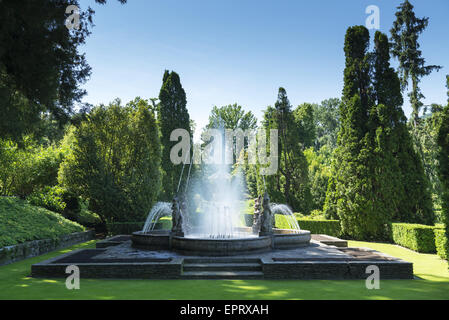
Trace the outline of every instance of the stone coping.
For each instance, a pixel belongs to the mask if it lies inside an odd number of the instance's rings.
[[[55,239],[45,239],[29,241],[23,243],[0,248],[0,265],[5,265],[20,261],[29,258],[41,255],[52,251],[61,249],[83,242],[91,240],[95,238],[95,231],[93,230],[63,235]]]
[[[72,252],[32,265],[32,277],[45,277],[49,278],[66,277],[65,268],[69,265],[77,265],[80,269],[82,278],[153,279],[325,279],[365,279],[369,276],[366,272],[367,267],[373,265],[379,267],[381,279],[413,279],[413,264],[371,249],[363,248],[339,248],[322,244],[312,239],[310,246],[292,249],[277,249],[267,252],[246,254],[238,256],[220,257],[188,256],[172,251],[157,250],[151,251],[134,249],[131,245],[131,241],[127,241],[119,245],[101,249],[83,249]]]

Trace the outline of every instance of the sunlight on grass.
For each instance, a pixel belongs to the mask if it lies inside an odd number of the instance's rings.
[[[48,283],[59,283],[57,282],[59,281],[46,279],[41,282]]]
[[[371,248],[414,263],[415,274],[424,280],[382,280],[380,290],[367,290],[363,280],[215,280],[117,280],[81,279],[81,290],[66,290],[63,279],[36,279],[28,277],[32,264],[52,258],[69,251],[84,248],[92,248],[96,245],[94,240],[70,248],[53,252],[42,256],[29,259],[10,265],[0,267],[0,282],[3,290],[0,290],[0,299],[99,299],[103,300],[122,299],[165,299],[169,300],[184,299],[194,300],[201,299],[221,299],[225,300],[242,299],[364,299],[374,300],[407,299],[449,299],[449,273],[446,262],[431,254],[421,254],[390,244],[349,241],[350,246]]]

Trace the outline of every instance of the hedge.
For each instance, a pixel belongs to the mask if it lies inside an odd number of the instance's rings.
[[[117,235],[122,235],[120,234],[127,235],[134,233],[132,232],[140,231],[142,230],[145,222],[115,222],[113,223],[106,223],[107,231],[108,231],[108,235],[112,236]]]
[[[339,220],[323,220],[325,219],[317,220],[307,219],[297,219],[299,225],[301,229],[308,230],[313,234],[323,234],[331,236],[339,237],[341,234],[341,228]]]
[[[313,234],[324,234],[338,237],[341,233],[341,229],[339,220],[312,219],[302,218],[296,218],[300,229],[309,231]],[[289,226],[283,215],[275,215],[275,224],[276,228],[287,229],[289,228]],[[245,222],[247,226],[252,226],[253,222],[253,214],[244,214]]]
[[[448,260],[449,256],[449,243],[448,239],[445,234],[445,229],[435,228],[434,231],[435,239],[435,243],[437,254],[443,259]]]
[[[123,234],[128,235],[134,232],[142,230],[145,223],[144,221],[142,222],[122,222],[106,223],[107,229],[109,235],[118,235]],[[157,223],[154,229],[159,230],[163,229],[170,230],[172,226],[171,217],[162,217]]]
[[[422,253],[436,253],[435,238],[434,231],[436,227],[417,224],[399,223],[391,223],[391,229],[393,242],[397,244],[415,251]]]

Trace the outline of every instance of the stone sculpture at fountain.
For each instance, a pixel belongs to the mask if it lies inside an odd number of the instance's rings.
[[[254,234],[258,234],[260,230],[260,204],[261,198],[260,196],[254,200],[254,207],[253,224],[252,229]]]
[[[182,236],[184,235],[182,225],[182,221],[183,217],[182,217],[180,205],[178,196],[173,197],[172,206],[172,234],[173,234],[177,236]]]
[[[273,218],[270,206],[270,199],[268,195],[268,193],[265,193],[263,198],[262,207],[262,212],[260,216],[260,231],[259,235],[263,236],[266,235],[271,235],[273,232],[272,226],[272,222]]]

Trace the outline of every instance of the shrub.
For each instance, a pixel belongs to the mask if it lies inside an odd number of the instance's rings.
[[[309,230],[313,234],[325,234],[331,236],[339,237],[341,234],[340,220],[330,220],[302,219],[298,219],[298,223],[301,229],[305,230]]]
[[[142,230],[143,227],[145,222],[109,222],[111,223],[106,223],[107,230],[109,235],[113,236],[114,235],[122,235],[120,234],[128,235],[133,233],[134,232]]]
[[[66,219],[59,214],[53,212],[46,209],[34,206],[20,199],[9,197],[0,197],[0,247],[12,245],[32,240],[49,239],[55,239],[62,235],[77,232],[81,232],[86,229],[77,223]]]
[[[445,230],[443,229],[436,228],[434,229],[435,239],[435,243],[437,254],[443,259],[448,260],[449,258],[449,243],[448,239],[445,234]]]
[[[304,218],[296,218],[300,229],[309,231],[313,234],[326,234],[332,236],[340,236],[341,232],[340,226],[340,222],[337,220],[312,219]],[[275,220],[276,220],[275,224],[276,228],[286,229],[290,228],[289,224],[285,216],[281,215],[275,215]]]
[[[59,187],[44,187],[43,189],[38,191],[34,191],[27,199],[31,204],[37,206],[45,208],[51,211],[57,212],[62,214],[66,208],[66,204],[62,197],[63,190]]]
[[[392,223],[391,226],[392,238],[394,243],[421,253],[436,253],[435,240],[435,236],[434,231],[435,227],[431,226],[421,225],[417,224],[397,223]]]
[[[0,141],[0,163],[3,163],[0,167],[0,195],[27,197],[34,192],[47,186],[53,186],[57,184],[58,169],[65,156],[65,149],[53,145],[48,147],[38,146],[29,138],[25,138],[25,147],[19,148],[15,143],[8,141]]]
[[[89,199],[89,209],[95,212],[106,222],[143,221],[156,200],[161,188],[160,163],[161,153],[157,126],[154,115],[146,101],[138,99],[124,107],[120,105],[120,101],[116,101],[108,106],[100,106],[95,108],[72,134],[73,135],[71,152],[67,156],[60,169],[58,180],[68,190],[85,199]]]

